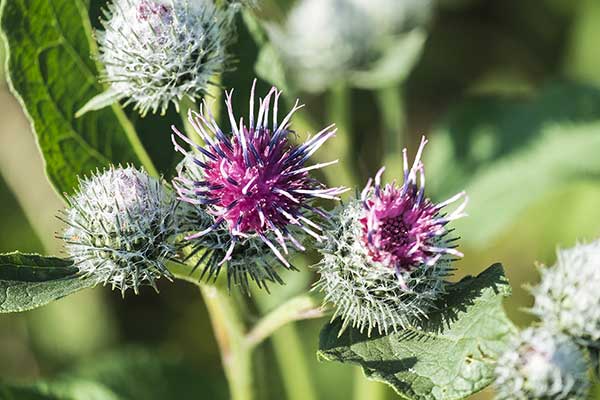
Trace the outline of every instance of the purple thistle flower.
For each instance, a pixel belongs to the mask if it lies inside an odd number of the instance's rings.
[[[403,150],[404,171],[404,182],[399,188],[395,182],[381,187],[381,178],[384,168],[380,169],[376,175],[374,181],[370,179],[362,193],[362,200],[364,215],[361,221],[363,228],[363,241],[372,260],[395,269],[400,281],[404,285],[403,275],[422,265],[431,267],[444,255],[463,256],[452,243],[455,239],[448,239],[447,235],[450,231],[446,227],[449,222],[465,216],[464,210],[468,201],[466,194],[462,192],[439,204],[435,204],[424,195],[425,183],[424,166],[421,160],[421,156],[427,141],[423,136],[412,167],[408,169],[408,163],[406,149]],[[453,211],[448,214],[440,215],[440,211],[446,206],[462,198],[463,202]]]
[[[191,240],[203,236],[225,224],[231,235],[231,241],[222,263],[230,259],[236,244],[241,239],[256,235],[268,246],[283,265],[289,268],[289,264],[280,250],[287,255],[289,242],[300,251],[305,250],[300,241],[293,235],[293,231],[300,230],[321,241],[321,228],[309,218],[312,214],[327,216],[325,212],[312,206],[313,200],[320,198],[336,200],[346,189],[341,187],[329,188],[309,176],[309,171],[333,164],[337,161],[306,166],[307,159],[324,143],[337,132],[333,125],[328,126],[301,145],[293,145],[289,140],[291,119],[294,112],[303,107],[297,100],[291,111],[279,122],[278,115],[280,92],[274,86],[259,103],[258,115],[255,115],[255,80],[251,91],[248,124],[241,118],[238,123],[232,108],[232,91],[226,94],[226,104],[232,132],[228,135],[219,127],[205,102],[201,105],[199,114],[190,110],[188,119],[205,144],[197,145],[174,127],[172,137],[175,149],[191,159],[186,168],[198,169],[192,174],[182,172],[173,182],[180,200],[196,205],[206,206],[215,219],[213,226],[185,238]],[[196,152],[188,152],[178,143],[177,138],[189,144]],[[274,241],[279,244],[279,248],[275,246]]]

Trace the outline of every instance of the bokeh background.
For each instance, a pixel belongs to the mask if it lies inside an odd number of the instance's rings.
[[[412,155],[422,133],[432,138],[426,157],[430,195],[438,200],[461,189],[473,190],[469,221],[457,225],[465,257],[458,265],[457,277],[477,273],[494,262],[503,262],[515,294],[505,303],[509,316],[522,327],[532,320],[524,310],[532,300],[522,285],[538,281],[535,264],[553,264],[556,248],[600,237],[600,155],[600,51],[600,3],[596,0],[532,0],[514,1],[472,0],[442,0],[438,1],[423,50],[404,82],[387,90],[399,90],[402,103],[398,105],[398,144],[407,146]],[[159,353],[176,365],[185,365],[186,374],[173,374],[175,380],[190,376],[190,391],[198,390],[196,398],[227,399],[227,387],[220,366],[219,354],[201,298],[193,285],[162,282],[159,295],[150,290],[124,298],[103,288],[84,291],[37,310],[17,315],[0,315],[0,380],[21,382],[54,377],[76,369],[109,363],[119,354],[132,354],[132,359]],[[60,244],[53,235],[62,228],[54,216],[63,204],[44,176],[43,165],[27,120],[0,73],[0,252],[21,251],[61,254]],[[298,322],[295,329],[284,328],[274,340],[263,344],[257,356],[262,359],[260,375],[263,398],[292,398],[278,382],[286,376],[292,380],[298,365],[307,364],[316,386],[316,399],[366,399],[360,375],[352,366],[318,362],[315,355],[322,320]],[[394,162],[385,145],[386,129],[381,113],[381,94],[370,90],[348,88],[351,98],[351,134],[345,132],[355,157],[343,159],[342,164],[362,184],[385,159]],[[273,297],[260,300],[267,308],[284,297],[308,287],[314,278],[306,271]],[[279,364],[273,353],[291,340],[300,342],[305,354],[290,354],[287,365]],[[272,0],[261,12],[267,18],[280,21],[293,2]],[[302,93],[309,110],[321,110],[328,101],[328,93]],[[293,398],[304,399],[306,388],[299,387]],[[472,398],[491,399],[491,389]],[[152,380],[152,391],[160,391],[160,381]],[[388,172],[387,178],[400,177],[400,171]],[[331,116],[318,112],[315,119],[324,120]],[[396,396],[385,387],[389,400]],[[144,398],[142,388],[136,398]]]

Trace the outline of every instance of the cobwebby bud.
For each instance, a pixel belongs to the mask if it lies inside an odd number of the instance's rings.
[[[101,61],[106,68],[102,80],[108,83],[119,98],[126,98],[125,104],[133,103],[135,108],[144,116],[149,110],[154,113],[159,110],[164,113],[172,101],[176,105],[185,96],[194,99],[205,94],[212,76],[224,70],[228,58],[225,47],[232,36],[231,11],[218,9],[210,0],[114,0],[105,13],[106,19],[102,21],[104,30],[97,33]]]
[[[137,294],[141,285],[150,285],[156,289],[155,281],[164,276],[171,280],[171,275],[164,263],[170,258],[175,256],[177,249],[173,241],[178,232],[176,212],[177,202],[174,194],[162,185],[160,181],[132,167],[123,168],[119,167],[96,173],[89,178],[81,180],[78,192],[67,199],[69,206],[62,214],[61,219],[68,225],[62,237],[65,241],[67,252],[83,275],[95,278],[100,282],[124,293],[131,287]]]
[[[535,302],[531,311],[546,325],[552,326],[582,341],[595,342],[600,341],[600,297],[597,292],[600,285],[600,240],[587,244],[579,244],[572,248],[557,251],[557,262],[553,267],[541,269],[541,282],[531,290],[535,298]]]
[[[495,386],[498,400],[583,400],[587,398],[590,385],[586,356],[578,346],[567,336],[561,333],[550,331],[544,328],[531,328],[524,331],[512,341],[508,350],[498,359],[495,371],[496,377]]]

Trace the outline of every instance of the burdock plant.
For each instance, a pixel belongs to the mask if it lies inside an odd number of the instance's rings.
[[[315,287],[325,293],[325,300],[334,304],[336,309],[333,318],[340,317],[343,321],[342,330],[349,326],[362,330],[366,329],[369,335],[374,328],[380,333],[394,331],[405,328],[426,319],[434,304],[445,291],[445,279],[452,271],[452,262],[463,255],[456,248],[455,239],[446,225],[452,221],[463,217],[467,200],[464,191],[445,201],[435,205],[425,194],[425,176],[421,155],[427,141],[423,137],[413,164],[409,169],[407,154],[404,149],[404,173],[402,186],[394,183],[381,186],[382,167],[373,180],[369,180],[359,199],[350,200],[346,205],[339,207],[326,232],[327,239],[321,250],[324,259],[317,265],[321,278]],[[462,198],[463,202],[453,211],[442,215],[443,208]]]

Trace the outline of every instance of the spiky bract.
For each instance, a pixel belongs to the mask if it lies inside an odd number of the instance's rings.
[[[499,358],[495,369],[496,379],[495,384],[498,400],[582,400],[587,398],[590,384],[586,359],[587,355],[566,335],[542,328],[530,328],[520,333],[512,342],[509,349]]]
[[[105,18],[102,22],[105,31],[97,31],[97,39],[99,44],[100,60],[106,68],[102,80],[108,83],[120,98],[126,98],[125,104],[131,103],[144,116],[148,111],[165,113],[170,101],[177,105],[184,96],[194,99],[206,93],[210,79],[216,74],[224,71],[228,58],[225,48],[232,36],[231,12],[216,7],[211,0],[114,0],[105,12]]]
[[[600,240],[587,244],[579,244],[572,248],[557,251],[557,262],[553,267],[541,269],[541,282],[531,290],[536,299],[532,312],[540,318],[544,324],[551,326],[583,341],[596,342],[600,341],[600,297],[598,291],[600,287]]]
[[[111,168],[81,180],[77,193],[67,198],[69,206],[60,217],[68,226],[63,234],[67,252],[83,275],[95,278],[100,282],[124,293],[131,287],[137,294],[141,285],[150,285],[156,289],[156,280],[164,276],[171,280],[171,273],[165,268],[165,263],[169,258],[174,257],[177,250],[174,239],[178,233],[177,210],[177,201],[174,193],[163,186],[160,181],[133,167],[121,168]]]

